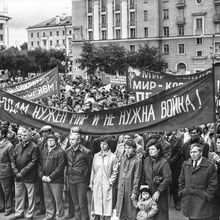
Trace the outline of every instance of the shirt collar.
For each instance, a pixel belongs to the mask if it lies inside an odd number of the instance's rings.
[[[54,147],[48,147],[48,151],[50,152],[54,149],[56,148],[56,144]]]
[[[79,150],[79,151],[83,152],[83,149],[81,145],[79,144],[76,150],[73,146],[72,149],[74,152],[75,152]]]
[[[199,166],[202,160],[202,156],[197,162],[197,166]],[[195,163],[195,161],[192,162]]]

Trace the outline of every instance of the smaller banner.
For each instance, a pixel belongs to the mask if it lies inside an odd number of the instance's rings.
[[[156,132],[170,130],[174,130],[198,125],[213,122],[215,117],[214,81],[214,75],[212,73],[200,78],[185,85],[173,88],[162,92],[146,100],[122,107],[101,111],[86,113],[79,113],[77,114],[56,109],[33,103],[8,93],[0,90],[0,119],[31,127],[40,128],[46,124],[51,125],[54,131],[65,133],[69,133],[70,128],[73,126],[78,126],[82,128],[84,134],[93,135],[117,135],[125,133],[152,132]]]
[[[45,98],[58,93],[59,91],[59,81],[58,68],[55,68],[50,71],[44,74],[35,77],[26,81],[22,82],[9,86],[3,89],[7,92],[15,95],[27,100],[31,101],[33,100]]]
[[[151,72],[144,72],[142,73],[138,71],[130,71],[129,74],[129,84],[130,90],[134,92],[136,95],[136,101],[141,101],[150,97],[162,91],[170,89],[179,86],[187,84],[189,82],[202,77],[210,73],[212,69],[207,70],[199,73],[187,75],[176,75],[167,73]]]

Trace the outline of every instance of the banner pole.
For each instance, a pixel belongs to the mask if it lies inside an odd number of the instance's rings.
[[[213,103],[215,104],[214,111],[214,115],[213,113],[214,119],[213,117],[214,125],[214,150],[213,148],[214,152],[216,148],[216,136],[217,130],[216,132],[217,126],[216,113],[218,102],[218,98],[216,92],[215,77],[215,71],[214,56],[212,59],[212,66],[213,82],[213,92],[214,100],[217,96],[216,102]]]

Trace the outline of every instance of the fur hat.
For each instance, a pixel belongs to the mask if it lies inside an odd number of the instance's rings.
[[[140,188],[140,194],[142,194],[142,192],[148,192],[151,196],[151,192],[148,185],[141,185]]]

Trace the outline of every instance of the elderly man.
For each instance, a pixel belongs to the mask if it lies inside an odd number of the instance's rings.
[[[75,213],[75,219],[78,220],[89,220],[88,207],[87,196],[87,192],[89,184],[90,173],[92,165],[92,160],[91,151],[84,147],[81,143],[81,137],[80,135],[81,131],[80,129],[76,129],[75,131],[70,134],[69,139],[70,143],[70,147],[66,149],[67,167],[68,171],[67,172],[69,184],[71,195],[73,201]]]
[[[4,137],[0,132],[0,212],[5,212],[4,216],[7,216],[11,214],[13,209],[12,204],[13,192],[12,194],[13,179],[13,175],[11,167],[11,161],[13,153],[13,149],[14,147],[7,137]]]
[[[26,196],[26,192],[27,190],[28,203],[28,207],[26,213],[26,219],[32,219],[34,214],[35,204],[35,186],[37,175],[38,153],[38,149],[35,143],[31,141],[32,135],[30,129],[24,128],[21,135],[22,141],[15,146],[15,152],[12,158],[12,168],[15,178],[15,217],[11,219],[19,219],[24,217],[25,200]]]
[[[45,220],[49,220],[57,217],[57,219],[64,216],[64,205],[62,196],[63,190],[64,177],[65,157],[64,151],[58,145],[56,136],[52,134],[47,136],[47,145],[40,153],[40,160],[38,168],[39,177],[42,179],[43,183],[45,203],[46,205],[46,216]]]
[[[184,216],[189,217],[190,220],[195,219],[210,220],[219,219],[214,217],[214,199],[217,189],[218,183],[217,176],[217,172],[213,163],[210,163],[206,158],[202,156],[203,152],[203,148],[199,143],[195,143],[190,146],[190,159],[184,162],[182,168],[181,173],[179,179],[179,194],[182,199],[182,209]]]

